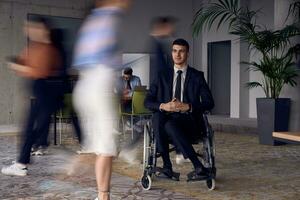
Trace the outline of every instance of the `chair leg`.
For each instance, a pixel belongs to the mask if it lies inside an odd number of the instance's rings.
[[[64,127],[64,122],[62,118],[62,120],[61,129],[59,139],[59,143],[61,146],[62,142],[62,135]]]
[[[57,137],[56,139],[57,135],[57,123],[56,125],[57,121],[57,117],[56,114],[57,114],[55,111],[54,116],[54,145],[57,145]]]
[[[132,141],[134,137],[133,138],[134,134],[134,127],[133,120],[133,116],[131,116],[131,124],[132,134],[131,135]]]
[[[59,144],[61,144],[61,140],[62,130],[62,111],[60,111],[60,117],[59,122],[60,120],[59,125],[60,123],[59,130]]]
[[[125,138],[125,127],[124,120],[124,116],[121,116],[122,125],[122,129],[124,140]]]

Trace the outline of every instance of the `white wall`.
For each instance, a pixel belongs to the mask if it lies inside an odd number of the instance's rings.
[[[263,1],[253,1],[250,5],[250,9],[256,9],[263,8],[262,11],[263,14],[261,18],[259,18],[258,23],[264,24],[268,28],[273,29],[277,29],[282,28],[285,24],[290,22],[291,20],[286,21],[286,18],[289,7],[289,5],[292,0],[267,0]],[[299,107],[297,102],[299,102],[299,88],[292,88],[288,86],[285,86],[282,91],[280,97],[288,97],[292,99],[291,120],[291,129],[296,129],[299,125]],[[250,109],[249,117],[256,118],[257,114],[256,113],[256,97],[265,97],[265,95],[261,89],[251,89],[250,92],[250,98],[249,111]],[[250,72],[250,80],[252,81],[256,80],[260,80],[262,77],[260,73]],[[262,56],[252,51],[250,56],[253,61],[257,61]]]
[[[300,77],[298,77],[297,80],[298,85],[295,87],[285,86],[282,91],[281,96],[282,97],[291,98],[292,102],[291,108],[290,119],[290,130],[295,131],[299,131],[300,129],[300,93],[299,89],[300,85]],[[275,12],[274,14],[275,22],[274,24],[275,28],[282,28],[284,24],[292,23],[294,21],[293,20],[291,16],[287,21],[286,19],[286,15],[289,8],[289,4],[294,1],[292,0],[275,0]],[[299,44],[299,37],[293,41],[293,45],[294,44],[298,42]]]
[[[269,29],[273,29],[274,27],[274,0],[265,0],[261,1],[257,0],[252,0],[249,2],[249,6],[251,10],[256,10],[261,9],[261,11],[259,15],[259,18],[257,18],[257,23],[263,25]],[[256,118],[257,114],[256,105],[256,98],[261,97],[265,97],[264,93],[261,88],[250,89],[249,106],[249,117],[252,118]],[[260,81],[261,79],[261,73],[257,72],[250,72],[250,81]],[[253,61],[257,61],[262,57],[257,52],[253,51],[250,54],[250,62]]]

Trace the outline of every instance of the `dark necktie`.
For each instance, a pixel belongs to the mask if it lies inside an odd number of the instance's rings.
[[[175,91],[175,95],[174,97],[179,101],[181,101],[181,76],[182,72],[183,71],[179,70],[177,72],[177,77]]]
[[[130,80],[127,80],[126,87],[126,89],[131,90]]]

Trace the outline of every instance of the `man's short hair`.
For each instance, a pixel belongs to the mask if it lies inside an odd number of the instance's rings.
[[[157,17],[152,20],[151,25],[152,27],[156,25],[162,25],[169,24],[173,24],[177,22],[177,19],[175,17],[169,16],[159,16],[161,17]]]
[[[172,45],[176,45],[185,46],[188,52],[189,50],[189,45],[187,41],[181,38],[177,38],[179,39],[174,40]]]
[[[124,69],[123,74],[128,75],[132,75],[133,71],[132,68],[128,67]]]

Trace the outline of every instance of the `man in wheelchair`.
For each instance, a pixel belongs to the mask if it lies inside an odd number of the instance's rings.
[[[175,177],[179,180],[179,174],[172,171],[172,165],[169,154],[169,141],[171,140],[177,150],[183,154],[184,158],[189,158],[193,165],[194,170],[188,174],[188,180],[195,180],[207,175],[207,171],[198,158],[192,144],[195,139],[198,139],[203,129],[201,124],[203,111],[211,110],[214,106],[214,102],[209,88],[205,80],[203,72],[197,70],[188,65],[187,61],[189,53],[189,45],[187,41],[183,39],[177,39],[173,42],[172,49],[172,56],[174,63],[173,69],[161,66],[162,69],[156,78],[151,84],[149,91],[144,102],[146,107],[154,112],[153,117],[153,128],[157,151],[162,156],[163,164],[162,173],[171,179]]]

